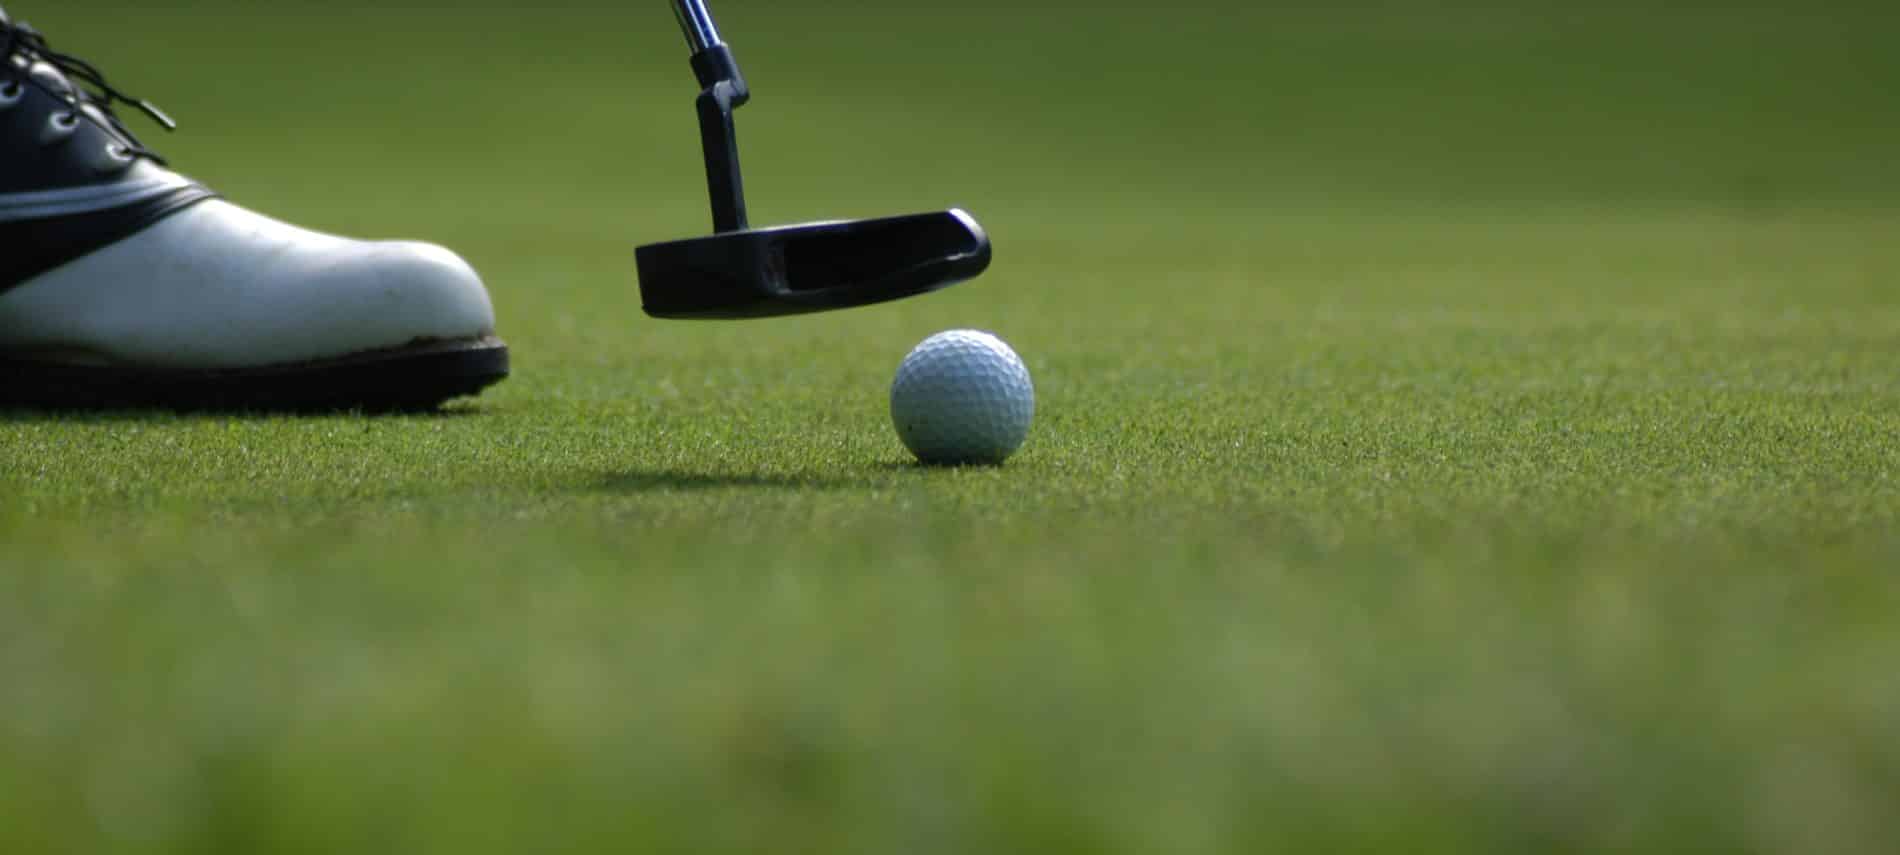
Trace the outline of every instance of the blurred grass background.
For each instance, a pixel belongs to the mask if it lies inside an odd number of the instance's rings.
[[[639,314],[631,247],[707,229],[684,48],[664,5],[12,1],[7,9],[181,120],[180,133],[141,132],[179,167],[248,206],[329,231],[436,240],[464,253],[490,282],[518,375],[477,402],[436,418],[0,415],[0,851],[412,850],[1227,852],[1272,850],[1885,852],[1897,837],[1900,575],[1900,296],[1900,71],[1886,4],[1260,4],[806,3],[718,0],[715,10],[758,96],[738,117],[755,223],[969,206],[996,238],[997,266],[977,283],[885,307],[759,324],[663,324]],[[1038,426],[1022,456],[1000,471],[909,468],[882,414],[884,387],[903,350],[937,328],[995,328],[1026,356],[1040,387]]]

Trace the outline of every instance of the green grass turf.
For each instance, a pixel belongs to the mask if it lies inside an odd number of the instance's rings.
[[[845,314],[750,324],[660,323],[639,314],[630,247],[705,227],[687,74],[665,11],[315,4],[14,3],[10,9],[182,119],[181,134],[146,138],[239,202],[333,231],[432,238],[463,251],[489,279],[518,376],[439,417],[0,414],[0,851],[1462,852],[1621,851],[1882,852],[1900,835],[1900,575],[1900,135],[1891,11],[1845,4],[1659,11],[1579,6],[1099,9],[1085,15],[1013,4],[718,4],[760,97],[740,117],[757,222],[872,215],[960,202],[992,228],[998,261],[986,278],[939,295]],[[953,325],[993,328],[1019,348],[1039,384],[1039,417],[1024,452],[997,470],[911,467],[886,421],[885,384],[911,343]]]

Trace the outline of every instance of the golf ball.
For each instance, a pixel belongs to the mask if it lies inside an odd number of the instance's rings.
[[[901,363],[891,389],[891,412],[897,433],[904,444],[924,463],[1000,463],[1020,447],[1028,432],[1034,410],[1034,391],[1026,365],[1006,343],[990,333],[973,330],[951,330],[932,335],[912,349]]]

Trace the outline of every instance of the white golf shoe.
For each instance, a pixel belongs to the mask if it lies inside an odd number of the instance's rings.
[[[44,37],[0,12],[0,283],[0,406],[292,409],[420,409],[478,391],[508,375],[508,351],[494,333],[493,307],[477,273],[450,251],[424,243],[357,241],[302,229],[225,202],[201,185],[174,172],[127,131],[111,109],[115,102],[133,105],[170,127],[156,108],[113,89],[92,66],[48,47]]]

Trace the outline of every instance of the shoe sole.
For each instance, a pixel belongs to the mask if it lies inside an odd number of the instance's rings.
[[[163,371],[112,366],[71,365],[0,356],[0,408],[67,409],[146,409],[287,412],[363,411],[372,412],[429,411],[454,398],[475,394],[509,376],[509,350],[499,338],[487,337],[468,340],[428,342],[311,362],[219,371]]]

